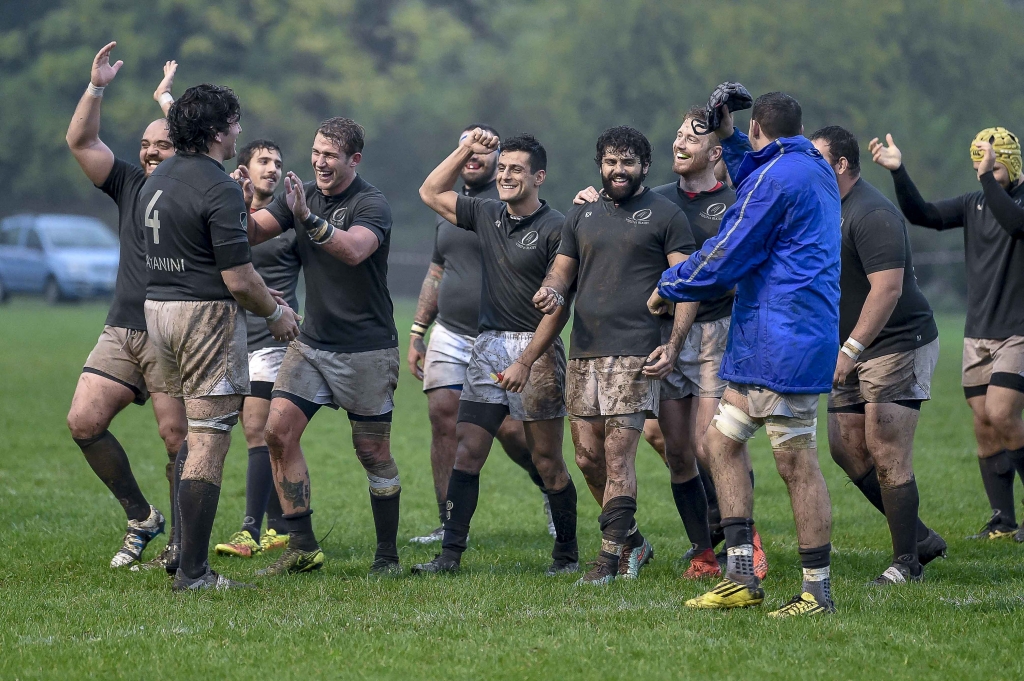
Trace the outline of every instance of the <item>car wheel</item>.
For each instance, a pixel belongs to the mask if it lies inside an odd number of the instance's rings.
[[[47,280],[44,287],[44,296],[47,303],[51,305],[55,305],[63,301],[63,296],[60,287],[55,278],[51,276]]]

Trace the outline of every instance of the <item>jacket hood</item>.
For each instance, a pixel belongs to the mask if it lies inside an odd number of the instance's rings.
[[[805,136],[799,136],[778,138],[760,150],[747,152],[740,166],[739,171],[734,179],[736,186],[757,169],[767,163],[780,154],[804,152],[821,159],[821,154]]]

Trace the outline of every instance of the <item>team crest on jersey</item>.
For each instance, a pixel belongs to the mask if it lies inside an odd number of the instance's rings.
[[[584,216],[585,218],[589,218],[592,214],[592,211],[587,211]]]
[[[345,216],[347,212],[347,207],[342,207],[335,210],[331,215],[329,221],[334,227],[342,227],[343,225]]]
[[[532,230],[523,235],[516,244],[519,248],[527,250],[534,250],[539,240],[539,234],[536,230]]]
[[[634,212],[631,217],[626,219],[627,222],[635,224],[649,224],[652,214],[652,210],[648,208],[641,209]]]
[[[726,203],[715,203],[706,207],[699,215],[703,218],[717,221],[721,220],[727,208]]]

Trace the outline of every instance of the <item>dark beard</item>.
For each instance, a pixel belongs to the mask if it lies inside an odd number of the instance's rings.
[[[642,184],[644,180],[644,175],[628,176],[629,182],[623,189],[614,188],[609,177],[602,176],[602,183],[605,194],[615,202],[619,202],[633,195]]]

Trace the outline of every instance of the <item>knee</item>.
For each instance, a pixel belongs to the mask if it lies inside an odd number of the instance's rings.
[[[104,432],[109,425],[109,420],[90,418],[73,406],[67,417],[67,425],[72,437],[77,440],[82,440],[96,437]]]
[[[1019,411],[1015,411],[1011,405],[990,401],[986,405],[985,420],[987,425],[1000,433],[1011,432],[1020,426],[1021,422],[1021,415]]]
[[[428,416],[431,426],[432,433],[435,437],[442,436],[450,436],[454,435],[457,416],[457,409],[453,409],[441,404],[430,404],[428,411]]]
[[[284,458],[285,453],[295,442],[296,438],[294,429],[288,424],[279,420],[272,420],[266,424],[263,436],[270,450],[271,457],[279,460]]]
[[[187,435],[187,426],[185,423],[169,422],[164,422],[158,423],[158,432],[165,445],[169,458],[173,461],[184,441]]]
[[[243,430],[246,441],[249,447],[254,447],[259,446],[267,441],[265,434],[266,425],[258,423],[252,423],[248,421],[243,421]]]

